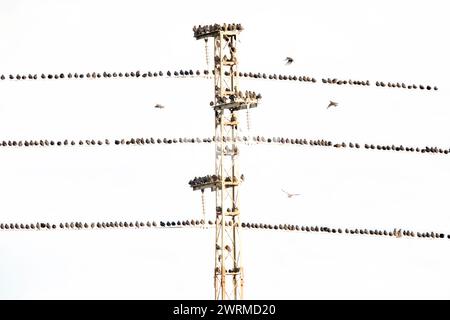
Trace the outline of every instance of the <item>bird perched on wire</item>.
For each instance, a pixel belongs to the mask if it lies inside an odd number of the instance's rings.
[[[285,61],[287,66],[288,65],[289,65],[293,63],[294,61],[294,59],[290,57],[286,57]]]
[[[291,198],[295,196],[299,196],[301,194],[293,194],[286,191],[282,189],[280,190],[282,191],[289,197],[287,198]]]
[[[327,108],[327,109],[331,107],[337,107],[338,105],[338,103],[330,100],[329,104]]]
[[[160,109],[166,108],[164,106],[160,104],[157,104],[153,107]]]

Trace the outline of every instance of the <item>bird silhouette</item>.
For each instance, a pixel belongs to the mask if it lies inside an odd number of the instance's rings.
[[[293,63],[294,61],[294,59],[290,57],[286,57],[285,62],[286,60],[286,65],[289,65]]]
[[[291,198],[295,196],[299,196],[301,194],[296,194],[290,193],[282,189],[280,190],[282,191],[289,197],[287,198]]]
[[[327,109],[334,106],[334,107],[338,106],[338,103],[330,100],[329,105],[328,104]]]
[[[156,104],[155,107],[156,108],[161,109],[166,108],[164,106],[160,104]]]

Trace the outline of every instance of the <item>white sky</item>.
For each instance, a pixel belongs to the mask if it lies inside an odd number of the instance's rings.
[[[205,67],[203,41],[193,40],[192,25],[238,21],[244,25],[239,51],[241,70],[326,77],[377,80],[437,85],[440,91],[429,91],[322,85],[312,83],[241,80],[241,88],[259,92],[264,96],[258,109],[251,112],[252,134],[419,146],[432,145],[448,147],[449,92],[448,79],[450,48],[447,42],[449,26],[447,1],[257,1],[227,1],[223,12],[218,1],[60,1],[1,0],[0,5],[0,74],[195,69]],[[448,213],[449,157],[417,154],[272,146],[243,147],[240,167],[247,178],[241,192],[242,221],[388,229],[398,227],[415,230],[434,230],[450,233],[450,217]],[[143,146],[139,147],[45,148],[1,148],[0,217],[1,222],[147,220],[175,220],[201,216],[200,194],[191,192],[186,182],[194,176],[212,173],[214,166],[214,145]],[[208,230],[142,230],[26,232],[0,232],[0,298],[64,298],[213,299],[213,232]],[[246,299],[373,298],[449,298],[449,242],[243,230]],[[213,132],[213,114],[208,104],[212,97],[213,81],[201,79],[113,79],[105,80],[25,81],[0,81],[0,140],[85,138],[211,136]],[[279,189],[302,193],[301,197],[288,200]],[[337,109],[325,110],[330,99],[340,102]],[[294,56],[295,64],[284,66],[284,57]],[[155,102],[168,106],[163,111],[152,108]],[[207,193],[208,208],[213,208],[213,194]]]

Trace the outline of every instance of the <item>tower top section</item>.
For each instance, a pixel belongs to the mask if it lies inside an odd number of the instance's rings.
[[[237,23],[238,24],[234,23],[229,24],[223,23],[222,25],[218,24],[210,25],[206,25],[202,26],[202,25],[195,26],[193,27],[194,37],[198,40],[204,38],[211,37],[215,37],[221,32],[232,35],[233,34],[238,34],[241,30],[242,32],[243,28],[241,24]]]

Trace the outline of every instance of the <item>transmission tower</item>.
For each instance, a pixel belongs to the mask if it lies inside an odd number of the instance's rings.
[[[243,299],[244,278],[241,251],[240,225],[239,187],[244,177],[239,174],[238,158],[239,154],[238,140],[238,111],[256,107],[261,95],[247,91],[242,93],[239,89],[238,80],[237,35],[243,30],[240,24],[211,25],[194,27],[194,37],[199,40],[212,38],[214,42],[214,87],[215,99],[210,104],[214,111],[215,135],[215,174],[193,179],[190,183],[194,190],[203,190],[209,188],[215,192],[216,205],[215,234],[215,259],[214,278],[215,300],[233,299]]]

